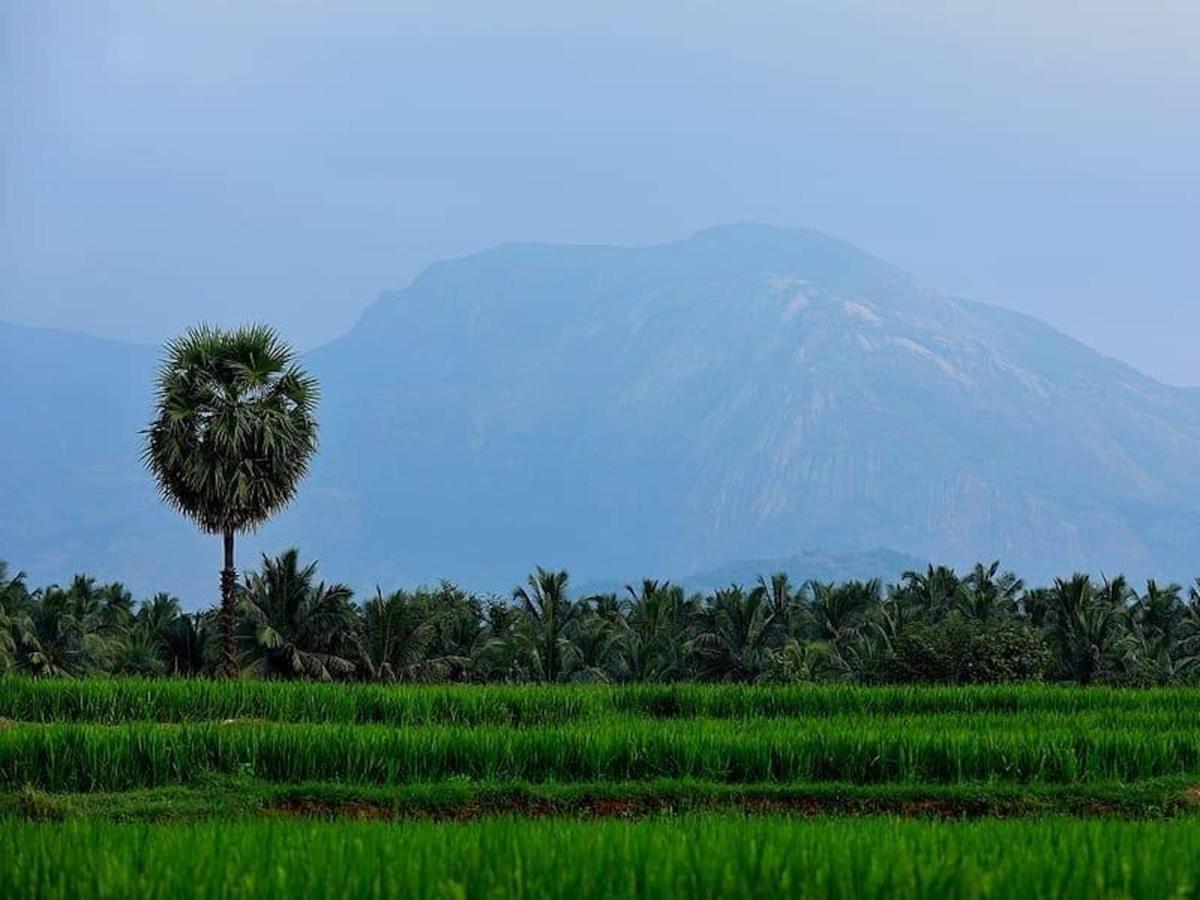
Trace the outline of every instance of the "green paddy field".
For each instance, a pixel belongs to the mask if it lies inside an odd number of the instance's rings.
[[[1122,690],[1051,687],[917,688],[654,686],[623,687],[475,686],[386,687],[255,682],[0,679],[0,897],[768,897],[1200,897],[1200,689]]]

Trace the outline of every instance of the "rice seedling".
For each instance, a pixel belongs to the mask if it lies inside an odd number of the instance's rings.
[[[1200,881],[1200,820],[1192,812],[1191,786],[1200,779],[1200,691],[1185,688],[1137,692],[1036,686],[971,688],[680,686],[398,686],[123,679],[71,681],[0,680],[0,896],[65,897],[309,896],[514,897],[763,897],[790,894],[833,897],[1189,896]],[[949,824],[872,818],[877,812],[943,816],[1063,813],[1179,818],[1154,824],[1060,819]],[[453,825],[417,820],[476,816],[478,822]],[[353,815],[398,819],[395,824],[346,822]],[[777,813],[802,813],[812,819],[776,819]]]
[[[648,778],[689,778],[737,783],[803,781],[891,782],[1034,781],[1053,783],[1143,779],[1200,772],[1200,728],[1084,728],[1069,718],[980,717],[950,715],[890,718],[854,717],[801,720],[644,719],[615,717],[604,721],[521,728],[502,726],[418,726],[399,728],[377,725],[234,723],[91,725],[21,725],[0,731],[0,784],[11,788],[29,784],[52,790],[113,790],[191,781],[214,774],[242,773],[273,781],[329,780],[378,784],[399,784],[448,778],[548,780],[640,780]]]
[[[1153,898],[1193,896],[1200,881],[1200,823],[1192,819],[1150,823],[1058,819],[948,823],[877,819],[810,820],[700,816],[630,822],[495,819],[466,824],[318,823],[286,820],[178,825],[47,824],[0,821],[0,896],[56,899],[261,897],[265,896],[461,898],[468,897],[561,898],[758,898],[799,895],[842,900],[925,898]]]
[[[183,722],[248,718],[282,722],[477,725],[545,725],[629,715],[662,718],[781,718],[916,714],[1033,714],[1080,715],[1152,714],[1195,718],[1200,715],[1200,688],[1140,690],[1039,685],[963,687],[865,687],[846,685],[749,686],[733,685],[633,685],[629,686],[561,685],[378,685],[164,679],[34,679],[0,676],[0,717],[16,721],[117,723],[131,721]]]

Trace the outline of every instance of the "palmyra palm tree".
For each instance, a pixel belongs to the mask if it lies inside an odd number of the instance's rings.
[[[290,502],[316,448],[317,426],[314,416],[319,391],[316,381],[296,365],[294,352],[268,327],[255,325],[226,331],[207,326],[196,327],[168,343],[157,381],[157,414],[145,433],[144,461],[153,475],[165,500],[196,522],[204,532],[222,535],[224,555],[221,582],[223,666],[226,676],[236,675],[235,616],[237,578],[234,554],[235,534],[257,527]]]

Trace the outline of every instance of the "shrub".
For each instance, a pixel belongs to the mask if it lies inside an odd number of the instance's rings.
[[[887,680],[899,682],[971,684],[1031,681],[1042,680],[1051,656],[1040,634],[1024,624],[1005,620],[981,621],[952,615],[939,624],[919,623],[905,626],[893,642],[893,652],[888,662]]]

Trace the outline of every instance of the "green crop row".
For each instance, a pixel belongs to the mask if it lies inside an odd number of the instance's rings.
[[[71,900],[110,898],[375,897],[434,898],[691,898],[695,900],[803,896],[842,900],[926,898],[988,900],[1039,897],[1085,900],[1098,897],[1166,898],[1195,896],[1200,879],[1200,824],[1195,820],[1145,822],[1047,820],[944,823],[875,819],[799,820],[706,816],[630,823],[496,819],[467,824],[314,823],[287,821],[134,826],[88,823],[48,824],[0,821],[0,896]]]
[[[605,686],[480,685],[392,686],[239,681],[106,679],[74,680],[11,678],[0,678],[0,717],[17,721],[118,723],[137,720],[175,722],[252,718],[284,722],[375,723],[398,725],[555,724],[628,715],[659,717],[768,718],[824,717],[846,715],[1029,713],[1117,715],[1123,713],[1159,714],[1180,720],[1200,717],[1200,689],[1128,690],[1053,686],[921,687],[673,685]]]
[[[498,780],[642,780],[650,778],[690,778],[728,782],[844,781],[853,783],[999,781],[1062,783],[1140,779],[1200,773],[1200,731],[1194,729],[1145,731],[1024,725],[1019,719],[988,728],[975,727],[968,716],[886,720],[863,719],[789,720],[618,720],[520,729],[498,726],[422,726],[406,728],[367,725],[240,723],[235,724],[23,725],[0,730],[0,786],[12,788],[27,784],[51,790],[112,790],[193,781],[215,774],[239,773],[280,782],[318,780],[390,785],[457,777]]]

